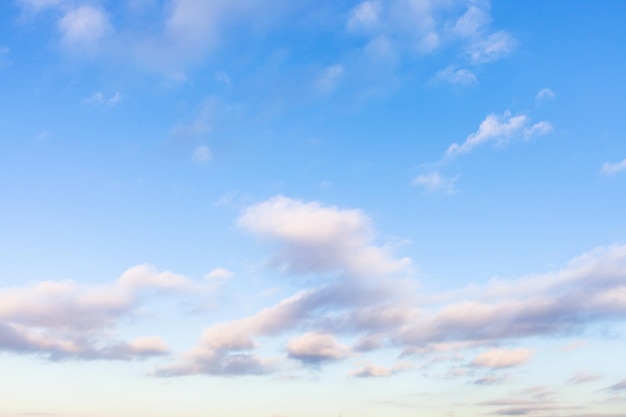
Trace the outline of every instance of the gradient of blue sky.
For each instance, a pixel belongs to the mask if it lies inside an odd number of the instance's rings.
[[[0,5],[0,383],[0,416],[51,415],[67,417],[216,415],[238,417],[521,415],[607,417],[626,416],[626,220],[626,45],[626,3],[619,1],[524,2],[473,0],[262,1],[156,0],[4,0]]]

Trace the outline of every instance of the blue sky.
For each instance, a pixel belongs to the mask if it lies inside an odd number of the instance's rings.
[[[67,417],[219,415],[237,417],[524,415],[528,416],[610,417],[625,416],[626,266],[626,82],[626,4],[620,1],[516,2],[477,0],[256,1],[162,0],[6,0],[0,6],[0,360],[1,417],[51,415]]]

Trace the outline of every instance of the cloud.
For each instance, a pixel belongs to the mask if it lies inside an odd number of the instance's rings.
[[[478,84],[478,80],[475,74],[471,71],[467,69],[458,69],[453,66],[448,66],[448,67],[436,73],[435,79],[446,82],[453,85],[469,86],[473,86]]]
[[[348,17],[347,27],[349,31],[356,32],[362,32],[369,33],[376,29],[380,26],[381,22],[382,4],[378,1],[364,1],[351,10]]]
[[[507,368],[520,365],[526,363],[532,355],[533,351],[529,349],[494,349],[482,353],[476,356],[471,362],[471,366],[491,368]]]
[[[32,11],[37,12],[41,11],[48,8],[52,8],[60,6],[68,2],[68,0],[18,0],[18,2],[24,7]]]
[[[606,388],[606,390],[613,391],[621,392],[622,391],[626,391],[626,379],[624,379],[617,383]]]
[[[10,66],[12,62],[9,58],[10,52],[11,52],[9,48],[4,46],[0,46],[0,69]]]
[[[413,185],[419,186],[430,192],[439,191],[449,194],[453,194],[455,191],[455,184],[459,177],[460,176],[456,176],[451,178],[444,177],[437,172],[433,172],[428,174],[421,174],[413,180]]]
[[[472,64],[483,64],[502,59],[510,54],[515,49],[517,42],[513,36],[504,31],[499,31],[481,39],[476,40],[469,45],[466,51]]]
[[[606,175],[611,175],[616,174],[625,170],[626,170],[626,158],[620,162],[616,163],[611,163],[607,162],[602,165],[601,172]]]
[[[562,348],[562,350],[566,352],[570,352],[580,348],[586,345],[587,343],[586,341],[582,340],[574,340]]]
[[[70,10],[59,20],[59,28],[62,38],[62,43],[70,47],[91,48],[106,35],[111,33],[113,30],[106,12],[101,9],[91,6],[84,5]]]
[[[123,97],[122,97],[121,93],[117,92],[108,97],[104,95],[104,94],[100,92],[96,92],[90,97],[84,100],[85,103],[90,104],[103,104],[109,106],[113,106],[117,104],[121,101]]]
[[[602,376],[598,374],[586,373],[578,373],[574,375],[568,380],[568,384],[578,385],[582,384],[596,381],[601,379],[603,377]]]
[[[328,67],[323,70],[321,74],[316,81],[316,87],[317,91],[323,94],[327,94],[331,93],[336,90],[339,83],[343,75],[345,70],[342,65],[337,64]]]
[[[399,372],[407,370],[411,368],[411,364],[406,362],[401,362],[391,367],[386,367],[373,364],[369,364],[362,367],[350,373],[352,376],[360,378],[370,378],[389,377]]]
[[[420,318],[400,326],[389,336],[406,349],[412,346],[423,347],[442,342],[499,342],[543,335],[566,335],[596,321],[626,316],[626,245],[599,248],[572,260],[566,268],[556,272],[510,282],[494,282],[483,289],[476,299],[447,304],[437,311],[429,314],[421,314]]]
[[[532,137],[544,135],[552,131],[551,123],[543,121],[530,126],[530,118],[526,114],[512,115],[508,110],[502,115],[490,114],[486,118],[480,125],[478,131],[468,136],[462,144],[453,143],[446,152],[446,157],[455,156],[461,154],[468,153],[476,147],[480,146],[492,141],[504,142],[516,137],[521,137],[527,139]]]
[[[463,15],[459,17],[457,21],[455,22],[453,30],[456,35],[466,38],[472,38],[476,36],[484,30],[486,26],[490,23],[491,19],[487,10],[476,5],[471,5]]]
[[[205,329],[199,343],[172,365],[158,369],[157,376],[173,376],[201,373],[215,375],[275,373],[278,359],[262,358],[253,353],[260,348],[258,338],[275,338],[286,332],[304,328],[307,333],[287,343],[289,356],[305,362],[313,363],[342,358],[354,350],[365,354],[381,348],[399,348],[405,355],[430,355],[437,352],[455,352],[487,346],[492,348],[479,354],[470,362],[473,367],[500,369],[519,365],[528,361],[532,350],[497,347],[515,341],[544,335],[559,336],[577,332],[592,323],[626,316],[626,244],[594,249],[574,259],[562,269],[554,272],[507,281],[494,280],[484,287],[474,287],[470,293],[459,292],[462,301],[449,301],[431,308],[419,307],[413,298],[405,296],[415,289],[407,286],[401,281],[379,276],[375,279],[349,274],[338,274],[335,281],[300,292],[254,314],[240,319],[216,324]],[[372,230],[362,212],[322,206],[318,203],[305,203],[280,196],[247,208],[239,219],[239,226],[282,244],[304,243],[308,245],[333,244],[347,236],[363,245],[362,230]],[[310,262],[306,262],[307,268],[290,268],[291,273],[299,274],[340,269],[341,262],[312,267]],[[504,376],[488,374],[473,382],[477,384],[495,384],[503,381]],[[337,335],[359,336],[352,349],[341,345],[336,340]],[[281,251],[294,256],[282,259],[290,265],[296,260],[301,261],[302,254]],[[372,374],[385,374],[383,368],[369,368]],[[369,369],[362,369],[363,377]]]
[[[556,95],[551,89],[547,88],[542,88],[537,94],[535,98],[536,102],[540,102],[552,100],[557,97],[556,96]]]
[[[193,156],[192,155],[193,160],[199,163],[205,163],[211,160],[212,158],[212,154],[209,148],[205,145],[199,145],[194,149]]]
[[[386,248],[373,245],[374,235],[369,218],[361,210],[347,209],[340,209],[334,206],[323,206],[317,202],[307,203],[282,196],[275,196],[264,202],[247,208],[237,222],[238,227],[280,244],[280,250],[271,261],[273,265],[279,266],[289,273],[300,274],[338,272],[350,277],[363,277],[406,272],[412,261],[408,258],[394,258]]]
[[[442,1],[417,1],[405,0],[386,2],[367,0],[352,8],[348,14],[346,26],[348,32],[355,36],[365,37],[367,46],[375,39],[385,39],[392,50],[402,51],[406,56],[414,56],[416,52],[422,56],[445,47],[460,47],[472,64],[480,64],[504,58],[513,51],[517,42],[513,36],[505,31],[492,32],[489,27],[491,19],[488,2]],[[471,79],[468,73],[462,72],[456,76],[460,79],[467,80]]]
[[[315,288],[302,291],[252,315],[206,328],[198,344],[172,365],[161,368],[156,374],[162,376],[176,376],[199,373],[208,374],[227,374],[230,368],[221,365],[235,355],[246,355],[251,373],[267,373],[273,371],[272,361],[256,357],[251,352],[260,347],[255,338],[274,336],[302,326],[323,330],[310,331],[288,343],[288,352],[291,357],[309,363],[321,362],[349,354],[349,350],[334,341],[333,329],[341,331],[349,328],[362,331],[387,328],[412,316],[405,309],[387,305],[405,294],[407,284],[390,276],[405,272],[411,260],[394,258],[389,250],[372,245],[373,233],[369,218],[361,211],[324,206],[317,202],[307,203],[281,196],[277,196],[245,209],[237,222],[239,227],[279,244],[279,252],[272,260],[272,265],[281,267],[290,274],[332,274],[333,280]],[[242,365],[236,372],[246,373],[246,367]]]
[[[505,382],[509,378],[505,375],[496,375],[490,374],[479,378],[473,381],[473,384],[478,385],[499,385]]]
[[[296,359],[306,364],[313,365],[317,365],[323,362],[340,360],[345,358],[350,355],[350,350],[345,346],[337,342],[333,335],[328,333],[320,333],[310,332],[291,339],[287,344],[287,350],[289,357]]]
[[[167,354],[167,347],[163,341],[157,338],[140,338],[128,343],[111,341],[108,334],[119,320],[132,314],[140,297],[152,291],[181,291],[197,288],[188,278],[167,271],[159,272],[151,265],[139,265],[125,271],[113,284],[102,286],[88,286],[69,281],[45,281],[29,286],[0,289],[0,349],[20,353],[38,354],[53,360],[69,358],[84,359],[112,359],[125,360]]]
[[[226,280],[231,278],[234,274],[233,272],[227,269],[223,268],[215,268],[206,275],[205,278],[209,280]]]

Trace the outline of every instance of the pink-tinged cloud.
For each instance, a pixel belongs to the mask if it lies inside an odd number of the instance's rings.
[[[287,344],[287,350],[289,357],[300,361],[307,364],[318,364],[329,361],[336,361],[348,357],[351,353],[349,348],[339,343],[332,334],[326,333],[320,333],[310,332],[291,339]]]
[[[493,349],[479,354],[471,361],[471,366],[491,368],[507,368],[524,364],[530,359],[534,351],[530,349]]]

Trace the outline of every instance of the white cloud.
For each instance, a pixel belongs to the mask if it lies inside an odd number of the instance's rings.
[[[198,145],[194,150],[193,155],[192,157],[194,161],[201,163],[205,163],[211,160],[212,158],[212,154],[209,148],[205,145]]]
[[[90,104],[101,104],[109,106],[113,106],[119,103],[123,98],[120,92],[116,92],[107,98],[104,94],[100,92],[96,92],[90,97],[84,100],[85,103]]]
[[[446,152],[446,156],[449,157],[469,152],[476,147],[491,141],[498,141],[502,143],[512,138],[518,137],[522,137],[526,139],[533,137],[544,135],[552,131],[552,126],[549,122],[541,121],[529,127],[530,119],[526,114],[522,114],[513,116],[508,110],[502,115],[490,114],[486,118],[480,125],[478,131],[469,135],[461,145],[454,143],[450,146]]]
[[[291,339],[287,344],[287,350],[290,357],[298,360],[304,363],[311,364],[318,364],[322,362],[339,360],[345,358],[350,355],[350,350],[345,346],[337,342],[333,335],[328,333],[320,333],[310,332]]]
[[[607,162],[602,165],[601,171],[603,174],[610,175],[618,173],[622,171],[626,170],[626,158],[620,162],[614,163]]]
[[[526,140],[531,138],[545,135],[553,131],[553,127],[551,123],[545,121],[541,121],[524,130],[523,136]]]
[[[110,332],[119,320],[132,314],[140,298],[152,290],[168,292],[200,288],[185,277],[166,271],[160,272],[150,265],[139,265],[125,271],[113,284],[98,286],[83,285],[70,281],[45,281],[29,286],[0,289],[0,350],[36,354],[53,359],[75,358],[80,359],[106,359],[129,360],[136,358],[168,354],[168,348],[162,340],[155,337],[139,338],[125,344],[111,340]]]
[[[531,357],[534,351],[530,349],[493,349],[477,355],[470,364],[477,367],[498,368],[506,368],[520,365],[526,363]]]
[[[537,102],[540,102],[552,100],[557,97],[556,96],[556,95],[551,89],[547,88],[542,88],[537,94],[535,98]]]
[[[323,70],[321,74],[317,79],[315,85],[318,92],[325,94],[331,93],[336,90],[340,81],[344,74],[345,68],[341,65],[337,64],[328,67]]]
[[[366,51],[373,39],[385,39],[389,50],[401,52],[408,56],[414,56],[416,52],[423,55],[445,47],[459,47],[463,49],[473,65],[494,61],[503,58],[512,52],[516,44],[515,38],[506,31],[492,32],[489,27],[491,20],[489,2],[441,1],[426,0],[422,1],[404,0],[385,2],[372,0],[361,2],[349,12],[346,27],[351,34],[368,39]],[[470,79],[469,74],[461,72],[458,76]]]
[[[12,63],[9,57],[10,52],[11,52],[9,48],[8,47],[0,46],[0,69],[8,66]]]
[[[439,191],[446,193],[451,194],[455,192],[455,184],[459,177],[460,176],[456,176],[451,178],[447,178],[436,172],[431,173],[418,175],[413,181],[413,185],[419,186],[425,189],[430,192]]]
[[[481,38],[474,41],[469,45],[466,52],[468,55],[472,64],[481,64],[499,60],[507,56],[515,49],[517,42],[514,37],[504,31],[500,31],[490,35],[485,38]]]
[[[467,69],[458,69],[453,66],[448,66],[448,67],[440,71],[436,74],[435,79],[449,83],[455,85],[469,86],[473,86],[478,84],[478,80],[475,74],[471,71]]]
[[[471,5],[464,14],[455,22],[453,32],[459,36],[467,38],[476,36],[490,23],[491,19],[487,10],[481,8],[476,5]]]
[[[48,8],[52,8],[60,6],[68,2],[68,0],[17,0],[22,6],[35,12],[38,12]]]
[[[409,258],[396,259],[386,249],[372,244],[374,238],[370,220],[361,210],[347,209],[343,210],[333,206],[326,207],[316,202],[306,203],[281,196],[276,196],[262,203],[247,208],[237,222],[239,227],[277,242],[281,245],[281,250],[273,257],[273,263],[284,268],[290,273],[317,273],[340,272],[347,276],[356,277],[363,277],[392,274],[406,271],[411,263]]]
[[[352,9],[349,14],[347,25],[348,30],[355,32],[370,32],[377,28],[380,24],[382,6],[379,1],[364,1]]]
[[[107,13],[101,9],[91,6],[84,5],[68,11],[59,21],[59,27],[62,37],[62,43],[68,46],[83,48],[91,48],[106,35],[113,31]]]

